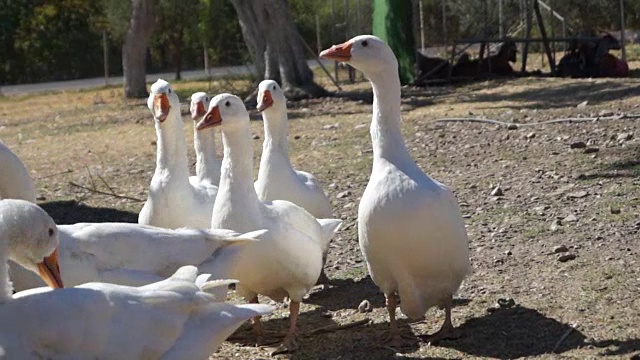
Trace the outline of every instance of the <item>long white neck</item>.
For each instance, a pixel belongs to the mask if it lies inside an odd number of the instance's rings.
[[[263,112],[263,118],[265,135],[258,176],[259,182],[261,178],[268,176],[268,170],[277,165],[277,171],[286,171],[281,167],[286,167],[293,170],[289,157],[288,148],[288,121],[285,106],[275,104],[271,107]]]
[[[12,300],[13,286],[10,280],[9,274],[8,255],[8,246],[7,242],[3,240],[0,240],[0,304],[5,303]]]
[[[215,130],[212,128],[199,131],[196,129],[194,121],[194,145],[196,156],[196,173],[198,181],[210,181],[214,184],[218,185],[220,177],[220,162],[216,156]]]
[[[188,183],[188,160],[186,142],[184,134],[184,127],[182,119],[180,115],[180,109],[172,106],[167,118],[162,124],[155,120],[155,125],[157,137],[157,157],[155,175],[163,175],[158,173],[168,173],[173,177],[178,178],[184,178],[184,181]]]
[[[235,129],[222,130],[222,135],[224,150],[218,194],[214,205],[211,228],[227,228],[242,232],[256,230],[250,224],[256,221],[261,221],[261,214],[260,210],[263,205],[255,191],[253,181],[253,151],[251,141],[251,133],[248,116],[246,124],[238,125]]]
[[[384,159],[398,166],[405,164],[415,164],[409,154],[405,145],[400,126],[401,112],[400,108],[401,92],[399,77],[396,68],[392,71],[384,71],[378,72],[370,76],[374,96],[372,122],[370,128],[370,132],[372,140],[374,160],[374,164],[377,159]]]
[[[263,145],[263,151],[268,150],[276,150],[288,157],[288,132],[289,128],[286,105],[281,104],[275,104],[262,113],[264,126],[265,138]]]

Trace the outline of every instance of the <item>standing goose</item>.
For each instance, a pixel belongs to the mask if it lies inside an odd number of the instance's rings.
[[[265,136],[257,180],[254,185],[260,201],[287,200],[303,208],[317,218],[329,218],[333,216],[330,202],[316,178],[310,173],[294,169],[289,158],[288,145],[288,132],[289,128],[287,112],[286,97],[277,82],[272,80],[264,80],[259,85],[257,110],[262,112]],[[328,247],[323,254],[323,267],[319,279],[320,283],[327,283],[329,280],[324,271]]]
[[[214,297],[202,291],[219,285],[226,286],[229,282],[206,282],[203,277],[197,277],[197,268],[190,266],[182,267],[169,279],[138,288],[102,283],[90,283],[74,288],[49,290],[41,288],[12,295],[12,287],[7,275],[7,258],[11,259],[28,269],[40,273],[50,286],[58,288],[63,286],[57,265],[58,232],[52,219],[37,205],[21,200],[1,200],[0,205],[0,267],[0,334],[0,357],[17,359],[207,359],[231,333],[249,318],[272,311],[269,306],[252,304],[238,306],[216,302]]]
[[[399,345],[403,343],[395,318],[395,311],[399,297],[402,301],[400,305],[402,312],[411,318],[421,318],[431,306],[442,306],[445,310],[445,320],[441,329],[428,339],[435,341],[447,335],[453,328],[451,317],[452,298],[470,269],[468,249],[468,240],[463,219],[453,193],[444,185],[426,175],[416,164],[406,148],[400,127],[401,114],[400,107],[401,90],[397,67],[397,61],[390,47],[375,36],[362,35],[323,51],[320,57],[348,63],[362,72],[371,82],[374,94],[373,115],[370,131],[373,148],[373,165],[370,179],[360,202],[358,216],[359,242],[373,280],[385,294],[390,321],[392,343]]]
[[[57,226],[60,241],[59,250],[59,261],[63,283],[69,286],[75,286],[89,282],[105,282],[129,286],[140,286],[159,281],[169,276],[183,265],[198,265],[208,259],[210,255],[222,247],[251,241],[263,236],[264,230],[241,234],[228,230],[193,229],[185,228],[175,230],[129,223],[77,223],[79,224]],[[11,263],[11,273],[14,289],[18,291],[44,286],[43,282],[32,272]]]
[[[258,101],[258,110],[262,112],[265,137],[258,175],[258,179],[255,183],[255,189],[261,201],[280,200],[287,200],[303,208],[317,218],[330,218],[332,214],[331,204],[315,177],[309,173],[295,170],[290,161],[288,147],[288,123],[286,99],[279,85],[274,80],[264,80],[259,84]]]
[[[210,99],[205,92],[197,92],[191,95],[190,111],[192,119],[194,120],[194,145],[196,157],[196,175],[189,178],[191,184],[206,183],[218,186],[220,178],[220,174],[221,160],[216,155],[215,130],[211,129],[204,131],[197,131],[196,126],[197,122],[204,116],[209,105]]]
[[[258,294],[265,295],[276,301],[283,301],[286,296],[290,298],[290,327],[282,345],[285,350],[296,350],[296,327],[300,304],[304,296],[315,284],[321,272],[323,251],[342,221],[335,219],[316,219],[301,207],[287,201],[261,202],[255,191],[252,178],[253,162],[249,116],[242,101],[236,96],[229,94],[220,94],[213,98],[207,113],[197,126],[199,131],[218,125],[222,133],[224,151],[219,192],[214,207],[211,223],[212,228],[226,228],[238,231],[269,230],[259,241],[249,243],[244,246],[228,246],[214,253],[211,259],[201,265],[201,270],[217,278],[234,278],[240,281],[236,288],[237,293],[252,302],[258,302]],[[263,334],[259,319],[254,319],[254,326],[259,342]]]
[[[151,87],[147,104],[153,116],[157,135],[157,155],[156,168],[150,184],[148,198],[139,215],[138,223],[173,229],[184,227],[209,228],[211,213],[217,192],[217,186],[210,184],[202,184],[192,185],[189,181],[189,173],[187,152],[183,121],[181,115],[179,98],[166,81],[159,79]]]

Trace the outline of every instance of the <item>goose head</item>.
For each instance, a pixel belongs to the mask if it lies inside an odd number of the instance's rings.
[[[276,81],[272,80],[264,80],[259,84],[258,93],[258,99],[257,110],[261,112],[266,111],[269,109],[278,109],[282,110],[282,106],[286,106],[286,98],[282,90]]]
[[[168,82],[162,79],[158,79],[150,88],[150,93],[147,104],[154,118],[157,122],[162,123],[167,119],[169,113],[172,109],[179,110],[180,103],[177,95]]]
[[[343,43],[324,50],[320,53],[320,57],[323,58],[347,63],[364,73],[368,77],[373,74],[393,69],[397,69],[397,60],[392,50],[386,43],[376,36],[368,35],[359,35]]]
[[[204,92],[197,92],[191,95],[190,111],[193,121],[197,121],[203,117],[206,113],[209,105],[210,99],[208,95]]]
[[[224,131],[241,128],[248,123],[248,113],[244,104],[240,98],[234,95],[225,93],[216,96],[212,99],[209,105],[209,108],[203,119],[196,125],[197,130],[201,130],[212,127],[219,126],[223,132]]]
[[[39,206],[27,201],[21,200],[6,199],[0,201],[0,229],[1,235],[4,239],[8,253],[8,257],[24,267],[39,274],[48,285],[53,288],[63,288],[58,262],[58,253],[57,248],[59,243],[57,226],[51,217]]]

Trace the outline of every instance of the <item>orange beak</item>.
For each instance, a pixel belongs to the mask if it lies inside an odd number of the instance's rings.
[[[205,115],[203,119],[196,125],[196,130],[202,130],[210,127],[214,127],[219,125],[222,123],[222,119],[218,105],[208,111]]]
[[[265,90],[263,93],[262,97],[259,102],[256,110],[260,112],[264,111],[265,110],[273,105],[273,99],[269,90]]]
[[[52,254],[44,258],[43,262],[38,263],[38,267],[39,273],[42,279],[52,288],[63,288],[64,286],[61,277],[58,261],[58,249],[55,249]]]
[[[351,60],[351,51],[352,43],[350,41],[337,45],[335,45],[328,49],[323,50],[318,57],[333,60],[341,62],[347,62]]]
[[[199,101],[195,103],[190,104],[192,105],[191,106],[190,110],[192,119],[195,120],[198,118],[202,117],[206,113],[203,101]]]
[[[163,122],[167,117],[169,113],[170,107],[168,98],[166,94],[159,94],[155,96],[153,102],[154,116],[158,121]]]

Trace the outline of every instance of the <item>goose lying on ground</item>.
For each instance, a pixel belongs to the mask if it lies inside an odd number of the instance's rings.
[[[169,276],[180,267],[186,265],[198,265],[208,259],[211,254],[222,247],[254,240],[262,236],[266,232],[261,230],[245,234],[241,234],[228,230],[191,229],[185,228],[175,230],[128,223],[78,223],[78,224],[58,226],[60,242],[59,249],[59,260],[63,282],[68,286],[75,286],[89,282],[96,281],[131,286],[140,286],[161,280]],[[18,291],[43,286],[43,282],[31,272],[12,264],[11,271],[14,287]]]
[[[434,341],[447,335],[453,328],[451,320],[452,297],[469,271],[468,239],[462,217],[454,195],[446,186],[429,177],[417,166],[406,148],[400,127],[400,103],[401,93],[397,61],[391,49],[377,37],[364,35],[356,37],[344,43],[323,51],[320,57],[348,63],[362,72],[371,82],[374,95],[372,123],[370,129],[373,148],[373,165],[370,179],[359,205],[358,222],[360,246],[366,260],[372,278],[385,294],[390,320],[392,341],[396,344],[403,343],[395,318],[397,294],[402,301],[400,306],[404,314],[412,318],[421,318],[430,307],[438,305],[445,308],[445,321],[441,329],[429,339]]]
[[[156,168],[149,189],[148,198],[140,212],[138,222],[142,224],[174,229],[184,227],[209,228],[213,206],[218,189],[216,185],[200,183],[194,186],[189,181],[189,173],[186,143],[180,109],[180,103],[177,95],[166,81],[160,79],[151,86],[150,95],[147,102],[153,116],[157,135],[157,155]]]
[[[311,289],[318,279],[322,265],[322,253],[342,221],[335,219],[316,219],[304,209],[288,201],[261,202],[255,191],[252,178],[253,162],[249,116],[242,101],[236,96],[229,94],[220,94],[212,99],[208,112],[198,125],[198,131],[218,125],[222,133],[224,152],[220,186],[211,221],[211,228],[228,228],[237,231],[249,231],[266,228],[269,232],[258,241],[242,246],[230,246],[217,251],[210,260],[201,265],[201,271],[211,273],[213,278],[226,278],[231,277],[240,281],[236,289],[237,293],[252,302],[258,302],[258,294],[265,295],[276,301],[283,301],[285,297],[290,297],[290,327],[282,347],[293,351],[296,347],[296,327],[300,304],[304,295]],[[260,340],[263,334],[259,319],[255,319],[254,326]]]
[[[198,92],[191,95],[190,111],[192,119],[194,120],[194,135],[193,135],[196,158],[196,176],[191,176],[189,179],[192,185],[204,182],[218,186],[220,178],[221,159],[216,156],[216,152],[215,133],[214,129],[210,129],[203,131],[197,131],[196,126],[197,122],[204,116],[209,105],[210,99],[206,93],[202,92]]]
[[[190,266],[180,268],[170,279],[138,288],[100,283],[90,283],[76,288],[48,290],[36,289],[12,295],[11,283],[7,276],[7,259],[10,258],[26,268],[39,273],[52,287],[63,287],[56,261],[58,234],[54,221],[38,206],[23,200],[1,200],[0,206],[0,282],[0,357],[14,359],[207,359],[231,333],[246,320],[254,316],[265,314],[272,310],[270,306],[253,304],[237,306],[218,302],[202,290],[220,285],[225,286],[230,282],[205,282],[203,277],[197,277],[197,268]]]
[[[286,97],[277,82],[270,80],[264,80],[259,84],[258,101],[258,110],[262,112],[265,136],[257,180],[254,185],[260,201],[287,200],[303,208],[317,218],[329,218],[333,216],[330,202],[316,178],[310,173],[294,169],[290,161],[288,149],[288,135],[289,129],[287,112]],[[319,282],[328,282],[328,278],[322,269]],[[323,268],[326,261],[326,253],[323,253]]]
[[[23,199],[35,203],[36,199],[36,191],[34,183],[28,171],[23,163],[4,143],[0,142],[0,199]]]

